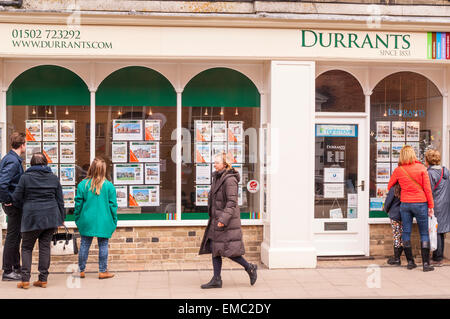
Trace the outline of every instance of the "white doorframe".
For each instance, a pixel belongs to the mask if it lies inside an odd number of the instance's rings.
[[[370,183],[369,176],[369,155],[370,149],[367,141],[370,134],[370,126],[368,113],[340,113],[316,113],[315,124],[358,124],[358,176],[357,185],[361,185],[363,179],[365,183],[365,188],[363,192],[359,186],[358,191],[358,217],[357,226],[359,235],[358,237],[362,240],[361,249],[346,252],[342,251],[334,251],[321,252],[317,249],[317,255],[329,256],[332,255],[363,255],[368,256],[370,244],[368,219],[369,221],[369,189]],[[313,218],[313,229],[318,229],[318,224],[323,224],[326,220]],[[351,232],[340,231],[327,231],[326,234],[335,235],[349,233]],[[340,221],[353,222],[352,219],[331,219],[328,221]],[[314,238],[320,237],[319,233],[313,233]]]

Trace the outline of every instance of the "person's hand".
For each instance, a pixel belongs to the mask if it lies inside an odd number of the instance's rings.
[[[12,205],[12,203],[9,203],[4,205],[7,207],[13,206]]]
[[[434,215],[434,209],[433,208],[429,208],[428,211],[428,216],[431,217]]]
[[[225,225],[223,223],[219,222],[218,223],[218,227],[224,227]]]

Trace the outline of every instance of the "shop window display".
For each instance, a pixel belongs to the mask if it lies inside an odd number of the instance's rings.
[[[419,160],[424,163],[424,153],[430,148],[442,151],[442,97],[437,88],[432,82],[422,75],[411,72],[399,72],[391,75],[379,82],[373,91],[371,98],[370,148],[370,217],[388,217],[383,211],[384,200],[387,194],[387,184],[394,169],[398,166],[399,152],[403,146],[408,145],[413,147]]]

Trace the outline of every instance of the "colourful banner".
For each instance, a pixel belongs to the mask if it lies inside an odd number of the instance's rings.
[[[429,59],[446,60],[450,60],[450,32],[427,32],[427,58]]]

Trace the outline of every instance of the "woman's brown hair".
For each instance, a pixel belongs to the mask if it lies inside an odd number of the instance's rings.
[[[433,149],[429,149],[425,154],[425,158],[428,164],[431,165],[440,165],[441,163],[441,156],[439,151]]]
[[[95,158],[89,168],[87,174],[86,178],[87,180],[91,180],[91,184],[90,189],[93,192],[97,195],[99,195],[104,182],[106,179],[106,163],[103,158],[99,157],[95,157]]]
[[[408,144],[401,149],[399,159],[399,165],[406,165],[415,163],[415,162],[417,159],[414,149],[410,146]]]

